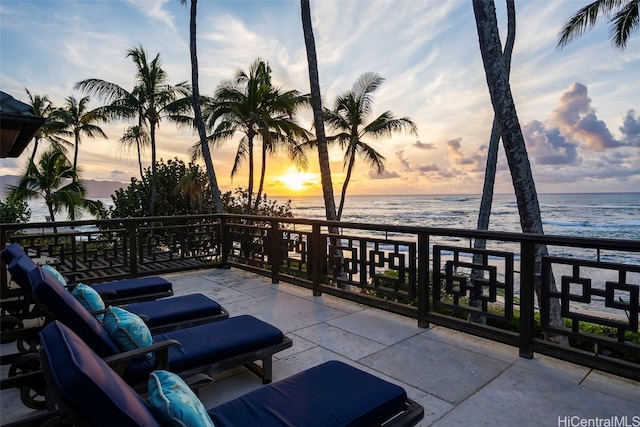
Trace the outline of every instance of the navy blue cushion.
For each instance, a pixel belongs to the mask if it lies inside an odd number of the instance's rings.
[[[182,345],[169,347],[169,366],[172,371],[179,372],[198,366],[205,366],[226,358],[281,343],[283,339],[283,333],[277,328],[252,316],[243,315],[215,322],[155,335],[152,340],[157,343],[169,339],[177,339]],[[125,373],[125,377],[128,381],[136,383],[147,380],[149,373],[155,369],[155,358],[148,360],[133,360]]]
[[[22,247],[22,246],[17,243],[12,243],[0,252],[0,257],[6,264],[10,264],[15,258],[19,258],[26,255],[26,253]]]
[[[108,298],[117,299],[136,297],[142,294],[157,293],[164,293],[172,291],[172,284],[164,278],[157,276],[149,276],[151,277],[136,278],[96,284],[91,285],[94,289],[100,293],[110,292],[115,292],[114,296],[109,294]]]
[[[263,387],[208,411],[216,427],[233,426],[269,426],[273,425],[314,427],[347,426],[369,426],[378,424],[402,408],[407,398],[404,389],[358,369],[337,361],[330,361],[280,381]]]
[[[55,387],[64,398],[68,407],[78,414],[82,415],[89,425],[102,426],[161,426],[154,417],[147,403],[92,351],[86,345],[76,334],[58,322],[53,322],[40,333],[42,351],[51,370]]]
[[[119,353],[118,348],[108,335],[99,321],[80,304],[71,294],[68,290],[62,287],[46,272],[39,267],[29,272],[29,278],[34,296],[40,305],[46,307],[46,309],[55,319],[60,321],[77,333],[87,345],[101,357],[107,357]]]
[[[29,294],[33,293],[32,291],[28,276],[29,272],[38,268],[37,264],[36,264],[27,256],[23,256],[14,258],[8,266],[8,270],[11,274],[12,280],[20,286],[23,290]]]
[[[216,302],[201,294],[191,294],[182,296],[146,302],[131,304],[125,307],[128,311],[137,315],[145,319],[145,323],[150,327],[165,325],[197,319],[206,317],[215,316],[221,313],[221,306]]]

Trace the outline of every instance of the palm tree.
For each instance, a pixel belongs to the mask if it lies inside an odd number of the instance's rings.
[[[243,135],[240,141],[231,173],[232,178],[238,173],[244,162],[248,161],[249,176],[248,185],[247,213],[251,212],[254,190],[254,149],[256,140],[261,140],[263,157],[259,194],[261,193],[264,180],[267,153],[275,151],[284,144],[293,159],[303,159],[295,141],[306,137],[307,132],[294,121],[293,117],[297,109],[309,99],[295,91],[285,91],[272,85],[271,80],[271,69],[266,62],[258,59],[251,65],[248,73],[239,69],[234,80],[223,82],[217,88],[214,101],[210,102],[205,109],[204,115],[207,123],[212,132],[207,139],[214,144],[219,144],[239,133]],[[194,155],[199,154],[199,147],[195,147]]]
[[[328,152],[328,148],[323,119],[323,111],[322,106],[314,35],[312,26],[309,0],[301,0],[301,7],[302,23],[307,55],[311,93],[311,103],[313,111],[315,129],[323,194],[325,205],[325,211],[327,220],[337,220]]]
[[[36,154],[40,141],[48,136],[51,130],[51,126],[53,119],[52,114],[55,110],[53,104],[50,100],[47,95],[33,95],[29,90],[25,88],[27,94],[29,99],[29,103],[34,110],[36,116],[43,117],[46,119],[44,124],[36,133],[34,137],[34,147],[30,158],[30,162],[34,162]]]
[[[494,0],[473,0],[473,6],[481,53],[491,100],[498,124],[510,170],[520,217],[522,232],[531,233],[543,234],[543,227],[537,193],[525,144],[508,78],[499,35]],[[547,245],[537,245],[534,266],[536,281],[535,287],[539,300],[541,289],[540,277],[542,257],[548,254]],[[558,300],[552,299],[549,316],[553,325],[563,325]],[[564,344],[568,343],[565,337],[548,337]]]
[[[144,175],[142,163],[142,153],[145,148],[150,145],[150,139],[149,134],[143,126],[139,125],[135,125],[127,128],[119,141],[123,147],[127,148],[134,147],[137,153],[139,169],[141,180],[144,180]]]
[[[380,139],[389,137],[396,132],[405,131],[417,135],[417,129],[413,121],[409,117],[395,118],[391,111],[386,111],[365,125],[372,114],[373,100],[373,94],[385,80],[376,73],[365,73],[359,77],[352,89],[337,97],[334,110],[324,110],[324,120],[330,128],[340,132],[328,138],[328,142],[338,142],[345,151],[343,164],[346,169],[346,174],[342,189],[340,203],[336,217],[340,221],[345,201],[347,188],[351,177],[356,157],[359,156],[376,170],[379,175],[384,171],[384,157],[363,139],[367,138]]]
[[[57,119],[64,124],[65,128],[59,131],[60,134],[73,138],[74,153],[73,164],[73,169],[77,170],[79,148],[83,135],[92,138],[99,136],[104,138],[108,138],[101,128],[93,123],[102,119],[96,110],[88,111],[89,97],[85,96],[78,100],[74,96],[70,96],[65,99],[65,106],[56,110],[54,114]]]
[[[559,34],[560,38],[557,47],[562,48],[574,39],[579,37],[587,30],[593,28],[599,19],[603,17],[609,18],[610,27],[609,32],[611,42],[615,48],[624,49],[632,32],[637,30],[640,19],[640,0],[596,0],[579,10],[571,17],[566,21]]]
[[[63,152],[57,147],[53,146],[41,156],[38,164],[32,162],[28,163],[25,171],[15,186],[10,186],[8,199],[13,201],[28,200],[43,198],[48,209],[51,221],[55,222],[55,215],[65,209],[67,210],[69,219],[75,218],[78,210],[83,206],[99,207],[99,202],[90,201],[86,199],[86,190],[83,183],[78,177],[78,172],[71,164]]]
[[[150,62],[142,45],[128,49],[126,57],[133,59],[136,69],[135,84],[133,90],[129,92],[117,84],[98,79],[89,79],[76,83],[75,88],[97,96],[108,104],[97,109],[105,120],[129,120],[137,117],[138,126],[143,124],[149,129],[152,158],[151,163],[152,178],[149,212],[151,216],[155,212],[157,156],[156,130],[162,119],[167,119],[175,123],[187,126],[193,124],[193,118],[183,114],[190,108],[191,100],[191,89],[185,81],[172,86],[168,82],[168,77],[163,69],[159,53]]]
[[[269,132],[269,138],[262,138],[261,163],[261,168],[259,184],[254,205],[255,212],[258,208],[263,190],[266,171],[266,160],[269,155],[274,155],[282,149],[286,151],[292,163],[300,168],[306,168],[308,164],[306,154],[298,142],[309,139],[310,134],[293,120],[297,109],[302,106],[308,105],[309,101],[309,96],[299,95],[297,91],[291,91],[283,92],[278,88],[273,88],[270,94],[270,98],[274,101],[274,113],[270,120],[272,128]]]
[[[202,156],[204,159],[208,177],[211,183],[212,199],[216,213],[222,213],[223,209],[220,190],[218,185],[214,167],[212,162],[210,149],[207,143],[206,132],[205,126],[202,114],[199,87],[196,33],[197,0],[191,0],[190,15],[190,47],[192,80],[193,104],[195,123],[199,137],[199,142],[202,152]],[[187,0],[178,0],[181,4],[185,5]]]

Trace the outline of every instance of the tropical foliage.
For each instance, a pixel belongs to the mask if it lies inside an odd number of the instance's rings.
[[[35,157],[41,141],[51,135],[57,127],[53,114],[55,111],[55,107],[47,95],[32,94],[26,87],[25,90],[29,100],[29,104],[33,109],[36,116],[45,118],[45,122],[36,133],[34,136],[34,145],[30,159],[30,163],[35,161]]]
[[[417,135],[417,129],[413,121],[409,117],[396,118],[391,111],[387,111],[372,120],[373,108],[373,94],[385,80],[376,73],[365,73],[358,78],[352,89],[337,97],[333,110],[324,109],[324,120],[330,130],[339,132],[327,138],[329,143],[338,143],[344,151],[344,160],[343,165],[346,170],[346,174],[342,189],[340,203],[337,213],[337,219],[340,220],[344,206],[347,188],[351,178],[356,158],[360,157],[379,174],[384,171],[384,158],[366,139],[373,139],[378,140],[389,137],[395,133],[405,131]]]
[[[56,214],[66,210],[69,219],[74,219],[84,208],[95,215],[99,216],[102,210],[102,204],[98,201],[87,200],[85,186],[79,178],[77,173],[63,152],[58,147],[53,147],[41,155],[38,164],[30,162],[18,182],[15,186],[9,186],[10,190],[8,200],[13,203],[20,201],[27,201],[42,198],[47,206],[51,222],[56,220]]]
[[[26,200],[13,200],[7,199],[5,200],[0,200],[0,223],[28,223],[31,217],[31,211]]]
[[[142,154],[150,144],[150,138],[149,134],[143,126],[138,125],[128,126],[119,141],[122,147],[126,150],[131,149],[136,149],[139,171],[141,179],[143,178]]]
[[[209,186],[210,182],[206,173],[199,165],[192,163],[187,164],[176,158],[165,162],[161,159],[157,166],[157,192],[156,215],[163,216],[216,213]],[[144,217],[149,216],[148,206],[149,190],[151,178],[151,169],[146,167],[143,180],[132,178],[127,188],[119,189],[112,197],[114,204],[110,211],[110,218]],[[225,213],[242,213],[247,203],[247,190],[237,189],[235,198],[231,192],[224,193],[221,198]],[[292,216],[289,204],[281,205],[262,196],[256,214],[274,216]]]
[[[138,126],[148,131],[151,150],[151,184],[149,201],[149,213],[156,214],[155,204],[157,187],[156,180],[157,149],[156,130],[163,118],[179,125],[189,126],[193,125],[193,119],[186,114],[191,107],[191,89],[185,81],[174,85],[168,84],[168,77],[162,66],[159,53],[150,61],[142,45],[128,50],[126,56],[132,59],[136,69],[134,89],[128,91],[117,84],[94,78],[81,81],[76,84],[75,88],[95,95],[108,104],[95,110],[107,121],[126,120],[135,120]]]
[[[640,0],[596,0],[579,10],[566,21],[559,34],[560,38],[558,43],[558,47],[563,48],[571,41],[581,36],[589,29],[593,28],[600,19],[604,18],[609,19],[610,26],[609,31],[610,40],[614,47],[621,49],[625,48],[632,33],[637,30],[640,23]]]
[[[101,119],[98,111],[95,110],[89,111],[88,106],[90,100],[87,95],[77,100],[74,96],[70,96],[65,99],[64,107],[55,110],[53,114],[62,127],[57,132],[67,144],[74,147],[73,169],[77,170],[79,148],[83,136],[91,138],[102,137],[106,139],[108,137],[101,128],[95,124]],[[64,137],[72,138],[72,141],[67,141]]]
[[[251,66],[248,72],[238,70],[235,79],[221,83],[217,89],[213,100],[209,102],[203,113],[209,132],[208,140],[215,146],[227,141],[237,134],[242,134],[231,173],[232,177],[236,175],[244,163],[248,162],[247,204],[245,212],[249,213],[258,205],[263,189],[267,156],[284,148],[292,161],[302,166],[306,164],[306,157],[298,146],[299,142],[308,138],[308,132],[296,123],[294,116],[297,110],[309,102],[309,98],[294,90],[288,91],[273,85],[271,79],[271,69],[266,62],[258,59]],[[254,173],[255,169],[254,150],[257,141],[262,142],[260,182],[255,200],[254,199]],[[191,150],[195,158],[202,153],[202,147],[200,143]]]

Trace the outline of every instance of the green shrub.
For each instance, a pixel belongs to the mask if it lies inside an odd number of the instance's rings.
[[[31,217],[31,211],[26,200],[11,200],[8,199],[4,200],[0,200],[0,223],[28,223]]]

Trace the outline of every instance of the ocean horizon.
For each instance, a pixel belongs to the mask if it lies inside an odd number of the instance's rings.
[[[539,193],[538,197],[545,234],[632,240],[640,240],[640,192],[621,192],[617,193]],[[481,194],[445,194],[417,195],[347,195],[342,220],[347,222],[453,228],[476,229]],[[494,194],[489,229],[496,231],[521,232],[516,200],[514,194]],[[292,212],[295,218],[314,219],[325,219],[324,201],[322,196],[279,196],[270,198],[282,204],[290,201]],[[43,201],[39,199],[28,202],[31,212],[30,222],[45,222],[48,212]],[[113,206],[112,198],[97,198],[107,206]],[[61,213],[56,217],[60,220],[66,219],[65,213]],[[85,214],[79,219],[92,219],[91,215]]]

